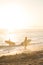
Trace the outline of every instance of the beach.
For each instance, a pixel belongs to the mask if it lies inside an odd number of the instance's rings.
[[[8,45],[7,47],[7,43],[3,42],[5,43],[1,42],[3,43],[0,42],[0,65],[43,65],[43,32],[25,32],[27,33],[23,34],[25,33],[19,33],[15,34],[17,35],[16,40],[17,38],[17,43],[16,43],[18,46],[14,45],[16,46],[10,46]],[[26,34],[26,37],[27,35],[28,39],[31,39],[31,43],[26,46],[26,50],[23,45],[19,46],[19,43],[21,44],[24,40],[25,36],[25,35]],[[11,38],[12,38],[12,37],[11,36]],[[15,39],[15,38],[14,37],[14,39]]]
[[[43,51],[37,51],[37,52],[25,53],[18,54],[14,55],[4,56],[0,57],[0,65],[43,65]]]
[[[43,65],[43,0],[0,0],[0,65]]]
[[[3,56],[11,55],[20,54],[24,52],[25,51],[24,46],[11,46],[13,47],[5,46],[0,46],[0,56],[1,56],[5,55]],[[28,45],[26,48],[27,52],[26,50],[27,54],[29,52],[39,51],[43,50],[43,44],[34,44],[36,45],[30,44],[32,45]]]
[[[6,48],[6,46],[0,47],[1,50],[1,48],[4,49],[0,51],[0,65],[43,65],[43,44],[41,45],[42,44],[38,44],[34,45],[31,45],[26,47],[28,48],[24,49],[24,46],[12,47],[7,46]]]

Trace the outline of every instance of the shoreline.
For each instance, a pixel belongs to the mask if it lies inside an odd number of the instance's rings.
[[[20,54],[24,52],[25,50],[23,46],[18,46],[20,47],[6,47],[2,49],[4,50],[0,50],[0,56],[1,56],[5,55],[3,56],[11,55],[15,55],[13,54],[17,55],[15,54]],[[32,45],[34,46],[29,45],[28,47],[27,45],[26,53],[31,52],[29,53],[33,52],[40,51],[42,50],[43,52],[43,46],[39,46],[39,48],[36,44],[36,46]]]
[[[0,57],[0,65],[43,65],[43,51],[36,51],[38,52],[27,53],[23,53],[14,55],[4,56]]]

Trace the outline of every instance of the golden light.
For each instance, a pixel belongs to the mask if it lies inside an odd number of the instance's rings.
[[[34,14],[33,14],[29,12],[28,14],[25,10],[26,9],[22,9],[24,8],[20,6],[15,4],[14,6],[14,4],[10,5],[12,4],[8,5],[7,7],[7,5],[3,7],[0,9],[1,13],[0,15],[1,15],[0,19],[1,19],[0,23],[1,21],[0,28],[3,28],[8,29],[9,33],[10,32],[17,29],[23,29],[26,28],[24,29],[28,28],[32,28],[34,24],[33,18],[34,19],[35,19]]]
[[[33,13],[29,12],[28,13],[24,7],[17,4],[5,4],[3,7],[3,4],[0,8],[0,13],[1,11],[0,16],[1,14],[0,19],[0,28],[5,29],[7,29],[7,34],[5,35],[8,35],[4,38],[7,40],[9,40],[10,37],[10,40],[15,41],[19,40],[18,39],[17,37],[19,37],[15,34],[14,36],[13,30],[14,31],[17,29],[31,29],[34,25],[34,21],[35,17]]]

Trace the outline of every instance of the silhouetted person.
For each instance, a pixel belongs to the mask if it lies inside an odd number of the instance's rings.
[[[24,43],[25,49],[26,49],[28,42],[27,41],[27,37],[25,37]]]
[[[23,44],[25,49],[26,49],[27,45],[30,44],[31,39],[27,39],[27,37],[25,37],[24,42],[21,43]]]

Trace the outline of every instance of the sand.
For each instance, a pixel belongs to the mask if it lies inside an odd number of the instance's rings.
[[[0,57],[0,65],[43,65],[43,50],[41,51],[37,51],[36,53],[36,51],[29,53],[23,53],[14,55],[4,56]]]

